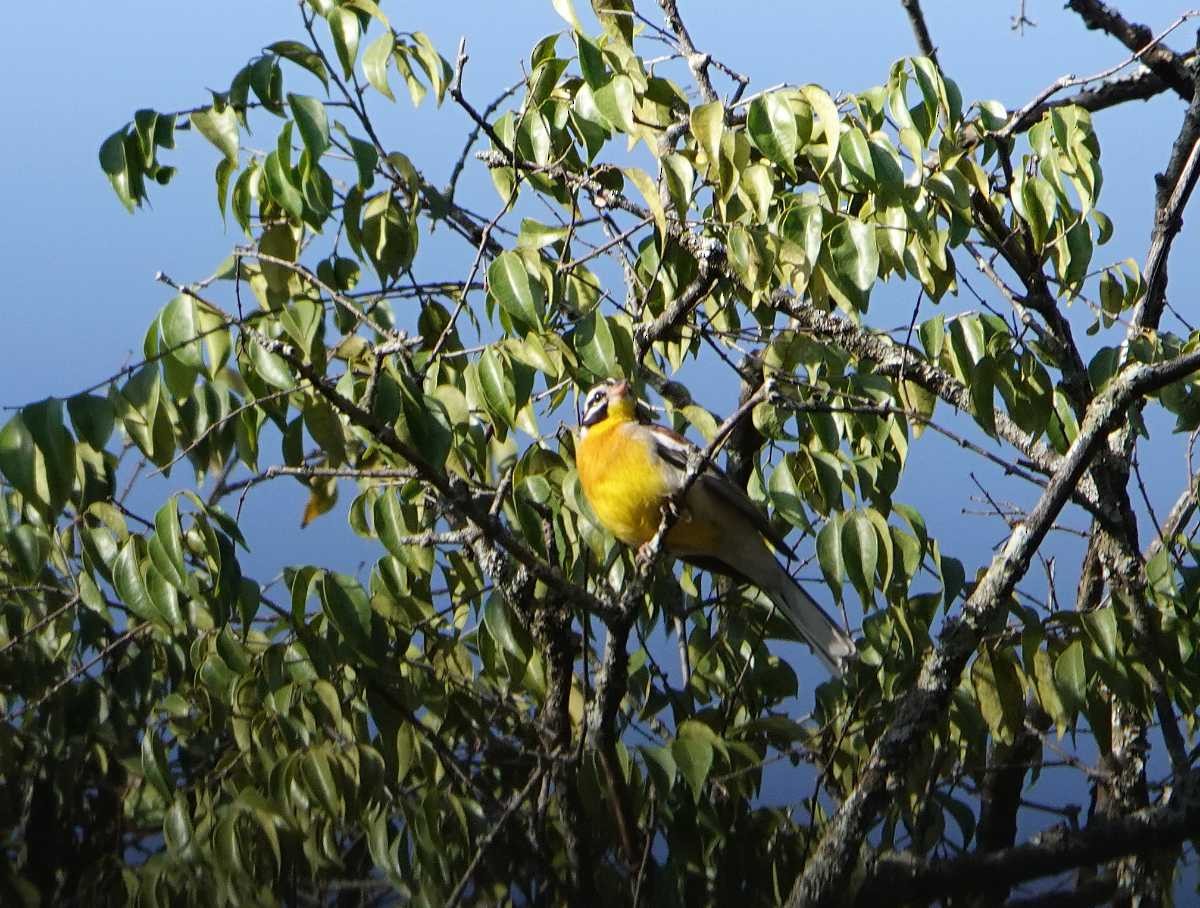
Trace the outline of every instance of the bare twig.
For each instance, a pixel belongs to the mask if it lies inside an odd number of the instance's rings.
[[[707,71],[712,59],[709,54],[698,52],[678,11],[676,0],[659,0],[659,4],[670,28],[674,34],[680,50],[690,69],[705,102],[710,103],[718,100],[718,96],[712,84]]]
[[[1193,80],[1179,56],[1170,49],[1159,44],[1159,39],[1153,39],[1149,27],[1126,20],[1119,11],[1098,0],[1068,0],[1066,6],[1079,15],[1089,29],[1101,30],[1113,36],[1131,51],[1137,51],[1139,56],[1144,56],[1144,63],[1182,97],[1190,100],[1194,92]],[[1182,20],[1198,15],[1196,10],[1183,13]]]
[[[1200,11],[1193,10],[1185,13],[1179,17],[1157,36],[1151,36],[1147,29],[1141,41],[1129,46],[1133,53],[1127,58],[1115,65],[1092,75],[1083,77],[1064,75],[1041,91],[1028,103],[1012,115],[1008,124],[999,131],[998,135],[1005,137],[1012,135],[1023,123],[1027,122],[1031,111],[1040,107],[1052,96],[1063,90],[1107,79],[1133,63],[1143,59],[1149,65],[1149,58],[1156,58],[1156,52],[1162,53],[1161,42],[1171,33],[1191,18],[1200,15]],[[1072,0],[1067,4],[1074,9],[1076,5],[1103,8],[1103,4],[1087,0]],[[1178,79],[1165,77],[1161,70],[1155,69],[1156,74],[1172,87],[1178,89]],[[1180,69],[1186,74],[1186,69],[1174,53],[1168,51],[1171,58],[1177,62]],[[1190,88],[1191,82],[1188,78],[1189,91],[1183,96],[1190,99],[1193,93]]]
[[[932,40],[919,0],[901,0],[901,4],[909,19],[918,47],[922,54],[930,58],[936,66],[940,66],[937,57],[936,48]]]
[[[447,908],[455,908],[461,900],[477,868],[493,841],[513,814],[518,810],[533,790],[541,781],[544,770],[539,770],[531,774],[523,788],[512,797],[503,812],[479,842],[472,858],[446,902]]]

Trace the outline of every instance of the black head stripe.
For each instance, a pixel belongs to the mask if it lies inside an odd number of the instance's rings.
[[[603,420],[607,414],[608,403],[606,395],[601,394],[591,396],[588,401],[581,420],[582,426],[591,426]]]

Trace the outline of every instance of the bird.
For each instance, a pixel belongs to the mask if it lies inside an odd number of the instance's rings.
[[[685,562],[759,588],[791,622],[831,674],[839,677],[856,651],[854,641],[796,581],[767,546],[794,558],[794,553],[763,512],[736,483],[715,465],[709,465],[698,475],[683,497],[677,519],[663,538],[664,550]],[[651,421],[649,408],[639,400],[627,380],[608,379],[588,391],[580,421],[580,439],[576,449],[576,465],[582,489],[599,522],[621,542],[640,551],[658,532],[665,506],[686,481],[689,455],[697,452],[696,446],[674,431]]]

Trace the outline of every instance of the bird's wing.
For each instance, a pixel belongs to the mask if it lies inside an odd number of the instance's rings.
[[[765,514],[719,467],[710,463],[704,472],[696,479],[696,484],[722,502],[734,508],[742,515],[778,550],[791,558],[795,558],[795,552],[780,533],[774,528]],[[648,433],[658,457],[679,472],[671,487],[676,489],[686,475],[689,453],[697,450],[696,446],[679,434],[661,425],[654,424],[637,427]]]

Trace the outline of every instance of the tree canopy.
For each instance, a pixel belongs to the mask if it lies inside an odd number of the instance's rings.
[[[1200,337],[1168,290],[1168,265],[1200,168],[1200,67],[1165,40],[1196,13],[1148,27],[1095,0],[1069,0],[1081,24],[1115,38],[1111,69],[1057,81],[1016,109],[964,96],[943,66],[917,0],[903,0],[918,51],[852,87],[809,84],[799,62],[789,83],[768,88],[694,43],[675,0],[552,1],[563,29],[534,42],[514,86],[470,91],[469,47],[437,48],[420,29],[420,10],[360,0],[307,0],[297,7],[304,40],[277,40],[187,110],[141,110],[99,145],[99,166],[129,212],[171,188],[177,142],[210,143],[217,209],[239,240],[212,274],[183,282],[159,273],[174,294],[149,325],[138,360],[96,387],[19,406],[0,429],[0,890],[5,904],[979,904],[1029,904],[1050,889],[1085,903],[1167,903],[1200,827],[1195,711],[1200,700],[1200,585],[1191,445],[1200,429]],[[639,559],[599,526],[579,488],[574,409],[593,383],[622,376],[741,484],[799,549],[808,588],[852,628],[860,653],[844,676],[801,692],[795,631],[755,589],[670,561],[657,537]],[[1139,259],[1109,260],[1097,111],[1149,99],[1180,128],[1162,151],[1149,244]],[[240,506],[270,481],[304,486],[303,522],[321,520],[349,495],[348,527],[376,553],[357,573],[335,559],[254,577]],[[923,449],[935,435],[953,441],[1005,532],[987,558],[931,532],[904,479],[936,483]],[[457,108],[472,123],[461,147],[427,162],[385,130],[413,105]],[[1137,454],[1187,432],[1188,479],[1166,511],[1146,497]],[[1065,543],[1080,580],[1061,590],[1045,542],[1069,516],[1084,527]],[[699,369],[737,389],[737,407],[715,413],[691,387]],[[488,171],[496,194],[483,213],[457,193],[465,170]],[[169,476],[174,490],[145,511],[137,494],[150,473]],[[763,796],[768,772],[807,792],[783,805]]]

